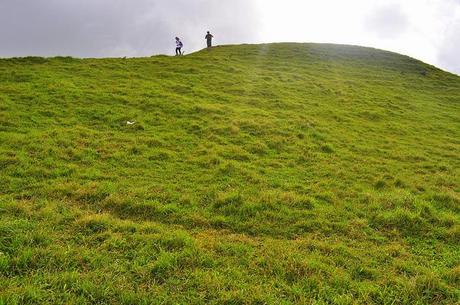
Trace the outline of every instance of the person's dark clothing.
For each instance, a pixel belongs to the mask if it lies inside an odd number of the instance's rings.
[[[205,38],[207,41],[207,46],[208,48],[212,47],[212,42],[213,34],[212,36],[209,32],[205,37]]]

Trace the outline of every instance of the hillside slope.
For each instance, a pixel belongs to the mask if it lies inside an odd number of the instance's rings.
[[[0,60],[0,298],[0,304],[428,304],[459,304],[460,288],[460,78],[410,58],[393,53],[360,47],[310,44],[271,44],[217,47],[187,56],[120,59],[25,58]]]

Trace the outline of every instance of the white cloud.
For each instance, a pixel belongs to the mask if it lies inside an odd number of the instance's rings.
[[[459,73],[460,46],[458,40],[460,36],[460,0],[297,0],[81,0],[0,0],[0,56],[49,55],[66,55],[86,57],[125,56],[142,56],[160,53],[174,53],[174,36],[181,36],[187,53],[204,47],[204,32],[209,29],[215,34],[216,43],[269,42],[291,41],[300,42],[326,42],[362,45],[380,48],[402,53]]]
[[[262,21],[259,41],[331,42],[335,43],[354,44],[379,48],[405,54],[458,73],[459,60],[460,48],[456,42],[460,36],[460,29],[455,25],[459,19],[460,0],[407,0],[403,1],[389,0],[314,0],[310,1],[298,0],[255,0],[258,4]]]
[[[408,16],[405,13],[402,8],[399,4],[388,4],[381,7],[377,7],[373,12],[373,13],[365,18],[365,24],[369,31],[375,32],[380,38],[385,39],[391,39],[398,38],[408,30],[409,24]]]

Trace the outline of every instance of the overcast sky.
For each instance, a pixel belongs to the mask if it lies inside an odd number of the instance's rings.
[[[174,36],[182,37],[187,54],[205,46],[204,37],[207,29],[214,33],[216,44],[295,41],[300,42],[323,42],[353,44],[381,48],[409,55],[460,75],[460,0],[237,0],[0,0],[0,57],[35,55],[46,56],[64,55],[80,57],[145,56],[156,54],[174,54]]]

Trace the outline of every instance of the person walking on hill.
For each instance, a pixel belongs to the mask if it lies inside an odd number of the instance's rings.
[[[213,36],[208,30],[207,32],[207,36],[206,34],[205,38],[207,41],[207,47],[210,48],[212,47],[212,42]]]
[[[183,46],[183,44],[180,39],[179,37],[174,38],[176,39],[176,56],[179,56],[183,54],[181,50]]]

